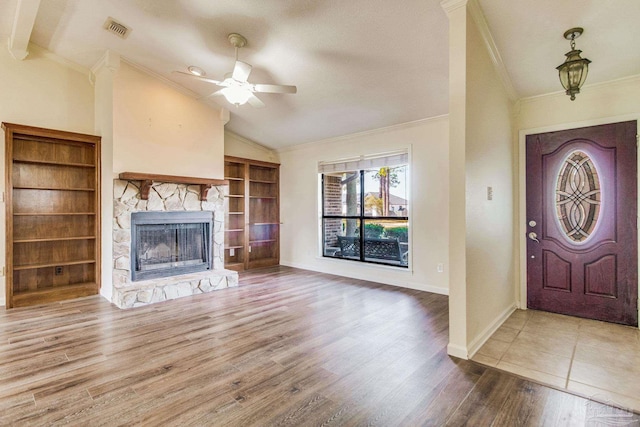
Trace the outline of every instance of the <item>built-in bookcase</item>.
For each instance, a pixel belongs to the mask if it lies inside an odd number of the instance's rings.
[[[32,305],[97,294],[99,290],[100,270],[100,138],[95,136],[3,123],[5,134],[6,186],[6,264],[7,308]]]
[[[238,270],[270,266],[279,264],[279,164],[225,156],[225,177],[229,182],[229,193],[226,197],[225,248],[225,268]]]

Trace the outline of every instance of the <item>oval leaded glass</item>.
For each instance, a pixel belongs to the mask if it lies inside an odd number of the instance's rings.
[[[599,217],[601,202],[601,187],[598,173],[592,160],[586,153],[578,150],[569,154],[560,168],[556,188],[556,212],[562,230],[570,241],[577,243],[585,241],[595,229]]]

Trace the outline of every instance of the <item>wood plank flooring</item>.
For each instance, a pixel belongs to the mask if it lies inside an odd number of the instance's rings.
[[[118,425],[269,426],[273,425],[316,426],[523,425],[585,425],[609,420],[639,422],[636,415],[536,384],[471,362],[451,358],[445,353],[448,336],[448,297],[285,267],[278,267],[242,274],[239,287],[129,310],[120,310],[99,297],[0,312],[0,425]]]

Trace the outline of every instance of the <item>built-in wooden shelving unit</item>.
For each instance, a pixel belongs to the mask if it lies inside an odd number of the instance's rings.
[[[226,197],[225,250],[225,268],[240,270],[270,266],[279,264],[279,164],[264,162],[234,157],[225,156],[225,179],[229,181],[229,193]]]
[[[2,123],[5,132],[6,190],[6,290],[7,308],[31,305],[97,294],[100,286],[100,137],[7,123]]]

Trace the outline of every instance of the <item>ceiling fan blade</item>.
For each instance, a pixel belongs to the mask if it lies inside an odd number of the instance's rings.
[[[233,79],[243,83],[246,82],[252,69],[251,65],[240,61],[236,61],[232,75]]]
[[[255,84],[254,87],[255,92],[270,93],[281,93],[283,94],[290,93],[294,94],[297,93],[297,86],[285,85],[261,84]]]
[[[194,74],[178,71],[174,71],[171,73],[175,74],[179,74],[187,76],[196,79],[210,83],[217,84],[215,85],[220,85],[223,83],[222,82],[215,80],[199,76],[193,75]]]
[[[253,107],[257,108],[261,108],[265,107],[265,105],[259,98],[252,94],[251,94],[248,100],[248,103]]]

